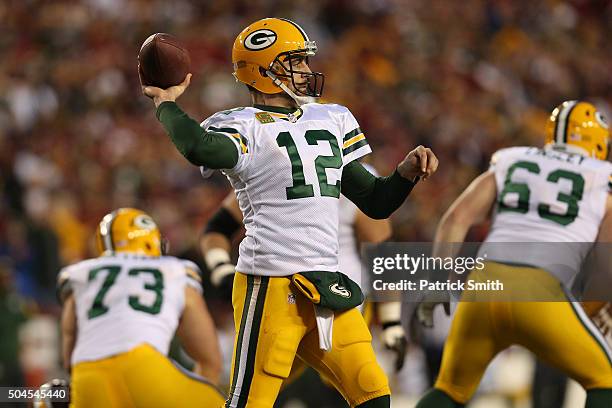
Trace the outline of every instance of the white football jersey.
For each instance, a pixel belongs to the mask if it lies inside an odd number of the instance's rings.
[[[339,247],[339,271],[345,274],[355,282],[363,289],[361,271],[362,266],[360,254],[360,250],[355,231],[355,225],[356,219],[359,209],[355,204],[343,195],[340,198],[338,235]],[[377,176],[375,169],[367,164],[362,164],[366,169],[375,176]],[[366,284],[365,288],[370,287]]]
[[[77,322],[77,341],[71,360],[72,365],[84,361],[93,361],[126,352],[143,343],[147,343],[166,356],[184,307],[184,291],[186,286],[191,286],[201,292],[199,269],[194,263],[169,256],[155,257],[127,254],[116,254],[87,260],[69,266],[61,270],[57,282],[63,289],[67,284],[75,299]]]
[[[223,170],[235,190],[243,216],[246,234],[240,245],[237,270],[247,274],[277,276],[285,276],[304,271],[338,271],[338,212],[342,169],[348,163],[368,154],[371,150],[355,118],[347,108],[339,105],[310,103],[303,105],[293,113],[285,114],[286,110],[270,107],[253,107],[239,108],[215,114],[201,124],[208,131],[224,134],[234,141],[239,154],[238,163],[234,168]]]
[[[548,270],[563,282],[569,284],[578,272],[581,264],[596,238],[604,215],[607,197],[610,192],[611,163],[579,155],[532,147],[515,147],[500,150],[493,155],[490,169],[495,175],[497,190],[497,202],[491,230],[480,252],[488,252],[488,260],[531,265]],[[486,245],[498,242],[525,243],[525,245]],[[549,246],[537,243],[556,243]]]

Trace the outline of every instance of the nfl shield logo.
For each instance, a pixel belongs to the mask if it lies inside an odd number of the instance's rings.
[[[296,298],[295,294],[291,293],[289,293],[287,299],[288,304],[295,304],[296,302]]]

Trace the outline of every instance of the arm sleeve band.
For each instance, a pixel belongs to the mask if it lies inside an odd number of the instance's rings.
[[[160,104],[157,110],[157,117],[164,127],[169,135],[173,143],[184,157],[194,165],[203,166],[212,169],[230,169],[237,165],[238,157],[238,152],[235,145],[227,136],[212,132],[207,132],[201,128],[199,124],[180,109],[176,103],[167,101]]]
[[[412,190],[416,183],[408,180],[399,175],[397,169],[392,175],[385,177],[376,177],[371,174],[358,161],[353,161],[344,167],[341,183],[341,192],[354,203],[358,206],[358,208],[368,216],[374,219],[384,219],[389,217],[405,200]]]
[[[210,219],[207,224],[204,231],[206,233],[218,233],[224,235],[227,239],[231,241],[234,234],[240,230],[242,223],[235,219],[229,211],[225,207],[221,207]]]
[[[67,297],[73,292],[71,283],[70,283],[69,279],[66,279],[57,284],[55,293],[58,300],[60,304],[63,304]]]

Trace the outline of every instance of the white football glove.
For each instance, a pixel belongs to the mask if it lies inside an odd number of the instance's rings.
[[[396,356],[395,365],[395,370],[400,371],[404,364],[407,347],[407,341],[406,334],[401,324],[401,302],[386,302],[378,304],[378,317],[383,327],[382,336],[382,342],[385,347],[386,348],[395,352]]]
[[[233,285],[233,280],[235,272],[235,265],[231,261],[230,255],[223,249],[219,248],[215,248],[208,251],[205,255],[205,259],[207,266],[211,273],[210,279],[212,284],[218,289],[224,299],[225,298],[231,301],[231,297]]]

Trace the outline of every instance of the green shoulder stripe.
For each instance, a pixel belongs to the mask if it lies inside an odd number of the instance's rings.
[[[225,127],[221,128],[213,127],[215,126],[210,126],[206,129],[215,132],[234,133],[240,133],[239,131],[233,128]]]
[[[347,147],[342,150],[344,156],[345,156],[354,151],[360,148],[368,145],[368,143],[366,139],[362,140]]]
[[[343,139],[343,142],[346,142],[352,138],[362,133],[361,129],[358,127],[345,135]]]

